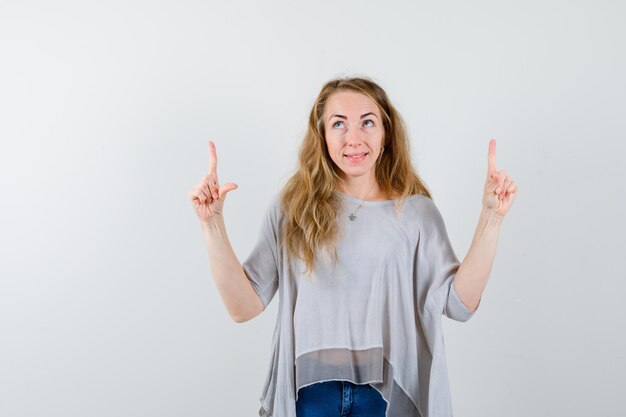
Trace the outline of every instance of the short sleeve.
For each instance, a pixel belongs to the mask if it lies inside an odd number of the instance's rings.
[[[279,235],[278,226],[278,210],[279,210],[277,197],[276,196],[264,213],[259,233],[258,234],[256,243],[246,260],[242,263],[242,267],[257,294],[258,294],[264,306],[264,310],[273,298],[278,289],[279,281],[278,264],[279,265],[278,239]]]
[[[472,311],[464,305],[456,291],[454,280],[460,264],[449,239],[444,220],[432,200],[427,199],[428,206],[424,218],[424,237],[421,243],[422,249],[421,262],[428,264],[425,269],[428,273],[427,281],[431,284],[437,298],[438,304],[441,308],[442,314],[455,321],[464,322],[470,319],[478,309]]]

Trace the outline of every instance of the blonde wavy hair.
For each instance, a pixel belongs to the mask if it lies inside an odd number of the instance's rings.
[[[313,270],[317,251],[324,250],[332,254],[332,258],[336,263],[337,257],[336,246],[341,236],[341,229],[337,227],[337,214],[340,210],[341,198],[335,191],[339,190],[341,169],[332,161],[326,146],[324,116],[327,101],[332,94],[338,91],[351,91],[364,94],[376,104],[382,116],[384,129],[383,140],[384,151],[380,154],[375,166],[375,177],[381,189],[389,200],[394,193],[400,196],[396,203],[396,208],[400,208],[407,197],[416,194],[422,194],[431,198],[429,191],[416,172],[412,164],[409,140],[404,122],[384,91],[376,82],[366,77],[343,77],[330,80],[323,86],[314,103],[309,116],[308,126],[299,151],[299,163],[295,172],[280,191],[280,205],[283,212],[282,243],[287,249],[288,259],[298,258],[304,261],[306,267],[305,274],[309,275]]]

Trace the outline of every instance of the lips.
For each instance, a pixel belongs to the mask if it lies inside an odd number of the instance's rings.
[[[366,153],[354,154],[345,154],[344,156],[349,163],[352,164],[359,164],[364,161],[365,161],[369,153],[365,152]]]

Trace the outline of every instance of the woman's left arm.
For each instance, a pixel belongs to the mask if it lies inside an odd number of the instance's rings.
[[[500,227],[504,217],[512,205],[518,190],[517,184],[508,176],[505,170],[497,170],[495,156],[496,141],[492,138],[489,143],[487,180],[484,187],[483,204],[478,223],[471,245],[465,258],[461,263],[454,279],[454,286],[462,302],[473,312],[477,307],[490,274],[495,256]]]

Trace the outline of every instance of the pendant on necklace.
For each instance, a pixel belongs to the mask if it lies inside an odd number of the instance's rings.
[[[352,213],[349,215],[349,219],[352,221],[353,221],[357,218],[356,217],[354,213]]]

